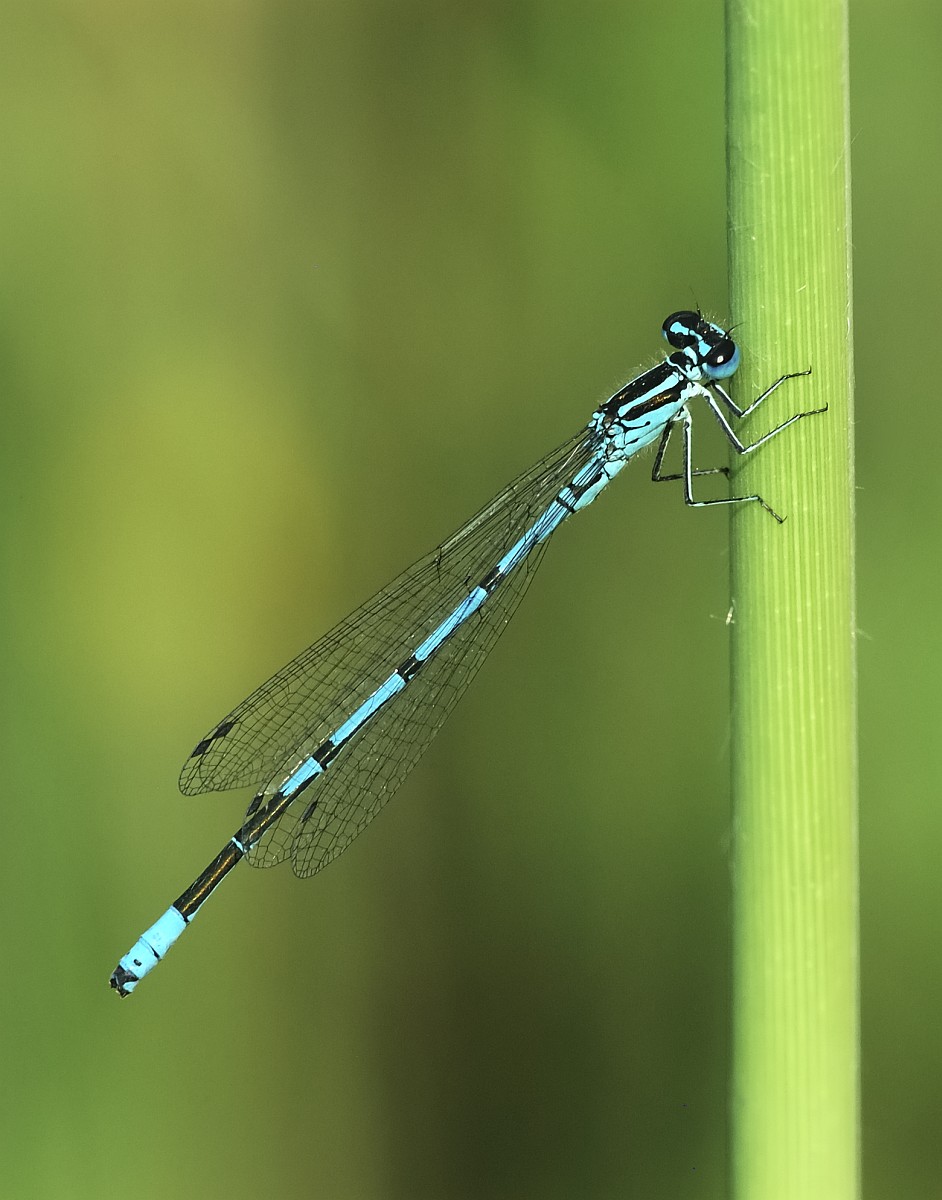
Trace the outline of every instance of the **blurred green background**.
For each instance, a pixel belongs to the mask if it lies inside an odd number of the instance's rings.
[[[15,1197],[323,1197],[330,1200],[724,1195],[728,1034],[727,516],[692,512],[638,468],[558,538],[521,612],[459,710],[390,808],[340,863],[311,882],[241,868],[154,977],[123,1003],[106,986],[115,961],[217,851],[238,823],[247,795],[183,799],[174,781],[193,742],[254,686],[586,420],[595,405],[658,353],[662,316],[695,303],[726,317],[722,22],[721,5],[368,2],[12,3],[4,6],[0,80],[3,458],[5,807],[2,1180]],[[852,29],[860,545],[864,1164],[867,1199],[942,1196],[939,1114],[942,1105],[940,815],[940,422],[933,363],[942,314],[939,223],[942,13],[928,0],[885,6],[860,0]]]

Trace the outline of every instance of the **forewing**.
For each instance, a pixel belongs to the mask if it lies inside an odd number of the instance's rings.
[[[597,443],[590,431],[582,431],[511,483],[434,552],[426,555],[257,689],[200,742],[182,769],[179,786],[186,795],[251,785],[274,792],[302,759],[326,739],[460,602],[569,479],[593,456]],[[385,707],[317,784],[331,788],[328,777],[343,778],[356,768],[365,771],[361,746],[374,747],[391,719],[401,721],[414,713],[415,723],[395,736],[419,745],[394,752],[385,768],[379,765],[367,773],[387,799],[430,741],[519,601],[532,569],[522,563],[467,625],[445,644],[417,679],[426,678],[425,699],[413,697],[411,685]],[[284,857],[290,844],[288,813],[262,843],[254,858],[276,861]],[[440,720],[432,720],[429,710],[439,703],[444,709]],[[449,669],[460,684],[455,695],[449,684]],[[542,546],[530,555],[534,566]]]
[[[317,778],[249,853],[249,861],[256,866],[271,866],[290,855],[295,874],[301,877],[312,875],[340,855],[389,800],[427,748],[487,656],[515,610],[535,572],[547,543],[539,545],[478,611],[435,653],[412,683],[380,710],[322,776]]]

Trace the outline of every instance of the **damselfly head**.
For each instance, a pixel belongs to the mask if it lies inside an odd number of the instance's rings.
[[[739,348],[726,330],[704,318],[701,313],[684,310],[674,313],[665,320],[662,329],[663,335],[670,345],[686,353],[687,357],[711,379],[717,380],[727,378],[737,371],[740,361]]]

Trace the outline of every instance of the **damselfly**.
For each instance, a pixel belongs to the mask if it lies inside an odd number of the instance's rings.
[[[757,503],[780,523],[781,519],[758,494],[695,500],[693,477],[728,473],[728,468],[693,469],[690,401],[703,398],[737,454],[748,454],[803,417],[826,410],[797,413],[749,445],[740,441],[723,409],[739,420],[750,414],[786,380],[810,371],[782,376],[745,408],[738,407],[720,384],[739,368],[740,353],[729,332],[692,311],[679,311],[665,320],[662,333],[674,351],[657,365],[634,378],[596,410],[585,428],[511,483],[437,549],[419,561],[256,690],[198,743],[181,771],[180,788],[187,795],[246,786],[258,787],[239,829],[213,861],[120,961],[110,981],[123,997],[158,963],[228,872],[244,857],[254,866],[271,866],[290,857],[296,875],[311,876],[338,856],[378,813],[418,760],[473,677],[519,603],[554,531],[571,515],[590,504],[631,458],[659,439],[652,472],[653,481],[682,480],[687,505]],[[668,441],[678,426],[682,436],[682,468],[679,474],[661,473]]]

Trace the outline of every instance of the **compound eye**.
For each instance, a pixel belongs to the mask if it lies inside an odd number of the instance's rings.
[[[722,379],[731,376],[738,368],[740,361],[739,349],[732,338],[725,337],[712,348],[704,359],[704,368],[711,378]]]
[[[699,314],[685,310],[676,312],[667,318],[663,324],[662,331],[665,338],[670,345],[677,349],[683,349],[695,344],[698,340],[697,330],[701,319]]]

